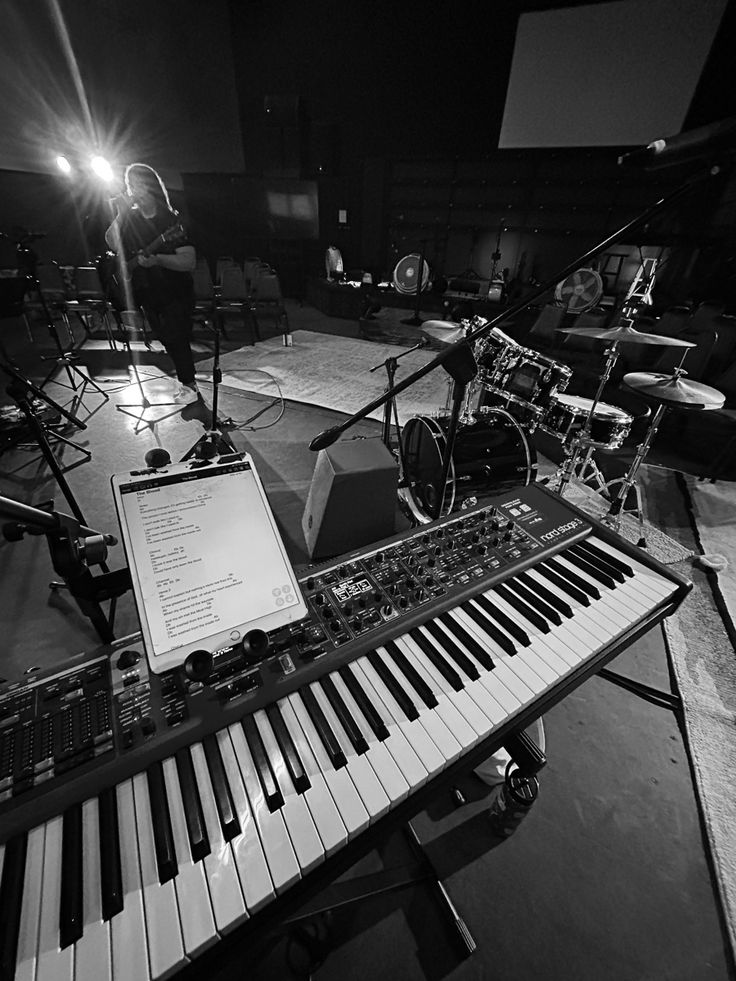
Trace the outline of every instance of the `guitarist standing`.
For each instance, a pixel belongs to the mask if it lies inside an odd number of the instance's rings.
[[[174,395],[175,402],[186,403],[195,402],[199,397],[190,342],[194,301],[192,273],[196,263],[196,253],[178,219],[178,212],[172,208],[165,185],[156,171],[146,164],[133,163],[126,168],[124,176],[126,192],[113,200],[117,213],[105,234],[106,243],[117,253],[119,268],[118,282],[125,292],[125,309],[141,306],[153,330],[172,359],[179,384]]]

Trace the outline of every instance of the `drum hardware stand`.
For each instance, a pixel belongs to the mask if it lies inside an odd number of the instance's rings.
[[[602,397],[603,392],[619,356],[620,340],[614,340],[607,347],[604,369],[596,392],[582,428],[572,441],[571,450],[558,474],[558,485],[555,489],[560,496],[564,496],[565,489],[575,474],[578,460],[584,445],[588,449],[582,465],[581,474],[590,463],[592,449],[589,445],[591,441],[591,427],[595,410]],[[593,462],[598,479],[601,473]],[[584,480],[580,475],[577,479]]]
[[[637,547],[647,548],[645,535],[643,510],[641,492],[637,477],[638,472],[648,453],[652,442],[658,430],[660,421],[668,407],[665,403],[660,403],[655,412],[650,425],[641,444],[637,448],[636,454],[627,473],[622,477],[610,481],[604,485],[604,490],[609,491],[611,487],[617,484],[621,485],[618,493],[611,503],[608,513],[600,519],[611,527],[618,533],[623,514],[637,515],[640,536]],[[636,501],[636,507],[632,509],[625,509],[625,505],[629,492],[633,488]],[[674,372],[675,378],[687,373],[678,367]]]
[[[469,344],[463,343],[454,348],[453,356],[445,359],[443,366],[454,381],[452,409],[445,444],[442,463],[442,472],[440,480],[438,498],[431,517],[436,520],[442,515],[446,494],[448,477],[452,466],[454,446],[460,418],[461,409],[465,399],[467,385],[476,377],[478,368],[472,348]]]
[[[49,432],[44,424],[40,422],[31,401],[32,396],[44,402],[56,411],[70,423],[82,431],[88,427],[75,416],[52,399],[48,395],[22,375],[20,371],[11,365],[0,363],[0,370],[12,380],[5,390],[12,397],[25,416],[34,438],[71,507],[75,511],[76,503],[58,462],[51,451],[48,437],[72,447],[84,455],[85,461],[91,459],[92,453],[80,444],[57,432]]]
[[[424,322],[419,315],[423,282],[422,284],[425,260],[426,239],[421,241],[421,246],[419,254],[419,259],[418,274],[416,286],[416,293],[415,308],[413,317],[402,319],[401,323],[408,325],[418,327]]]
[[[63,583],[51,582],[50,589],[68,588],[82,613],[89,618],[103,643],[114,641],[113,627],[117,598],[132,587],[128,567],[110,572],[105,564],[108,546],[117,544],[117,540],[111,535],[99,533],[85,526],[75,501],[76,518],[54,510],[52,502],[46,502],[40,508],[34,507],[0,496],[0,514],[11,520],[1,526],[4,538],[9,542],[18,542],[26,535],[46,535],[54,571],[63,578]],[[103,570],[103,575],[91,576],[89,565],[99,565]],[[109,615],[105,615],[99,603],[110,599]]]
[[[401,381],[391,390],[368,403],[343,422],[318,433],[309,444],[310,450],[317,451],[331,445],[348,429],[377,409],[383,406],[388,399],[394,397],[449,360],[459,348],[470,346],[487,334],[501,321],[513,317],[557,285],[559,281],[577,270],[611,246],[622,240],[630,232],[645,224],[674,202],[705,181],[721,173],[722,167],[709,159],[695,175],[690,177],[668,195],[659,199],[630,221],[570,263],[551,278],[535,287],[532,292],[519,299],[493,318],[480,324],[467,335],[438,353],[435,358]],[[730,156],[727,148],[723,152],[725,159]]]
[[[133,403],[117,404],[115,409],[137,420],[133,431],[137,436],[143,427],[147,427],[151,429],[159,422],[180,412],[184,406],[172,401],[168,401],[155,403],[150,401],[144,392],[137,365],[127,332],[136,328],[142,315],[139,311],[127,310],[121,312],[120,316],[123,327],[123,343],[128,355],[129,365],[132,369],[141,399],[141,403]],[[145,418],[146,411],[150,408],[164,407],[175,406],[175,410],[152,420]],[[130,411],[140,409],[140,412]]]

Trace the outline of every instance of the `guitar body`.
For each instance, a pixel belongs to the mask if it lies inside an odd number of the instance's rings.
[[[162,278],[162,270],[156,266],[145,269],[139,265],[139,258],[156,254],[164,244],[170,245],[185,242],[187,235],[181,223],[176,223],[165,230],[144,248],[124,257],[116,256],[107,264],[106,286],[108,299],[118,311],[128,310],[143,303],[147,292],[155,288],[156,280]]]

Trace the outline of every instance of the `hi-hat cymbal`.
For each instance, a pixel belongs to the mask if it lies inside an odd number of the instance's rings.
[[[725,395],[712,387],[689,379],[676,373],[672,375],[646,372],[637,372],[624,375],[623,381],[628,387],[642,395],[681,409],[697,409],[708,410],[721,408],[725,402]]]
[[[673,337],[640,332],[627,324],[613,328],[585,327],[557,328],[560,332],[604,340],[609,342],[630,343],[664,346],[693,347],[694,343],[677,339]]]
[[[441,347],[448,347],[465,338],[466,332],[455,323],[437,320],[428,320],[422,324],[421,332],[423,336]]]

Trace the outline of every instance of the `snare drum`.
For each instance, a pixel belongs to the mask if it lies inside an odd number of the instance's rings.
[[[581,431],[590,412],[593,400],[577,396],[558,394],[553,397],[540,425],[544,431],[565,441],[569,440]],[[634,418],[618,407],[602,402],[598,402],[594,411],[590,427],[590,438],[585,444],[603,449],[616,449],[620,447],[630,430]]]
[[[448,477],[443,515],[480,496],[496,494],[533,482],[536,478],[536,453],[520,426],[510,414],[502,409],[482,408],[472,424],[459,426],[456,436]],[[437,502],[442,475],[442,462],[450,419],[446,417],[437,419],[418,415],[407,421],[401,435],[407,486],[402,495],[414,517],[423,524],[429,521]]]

